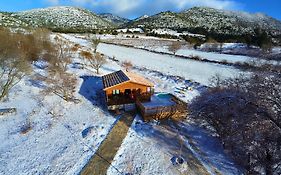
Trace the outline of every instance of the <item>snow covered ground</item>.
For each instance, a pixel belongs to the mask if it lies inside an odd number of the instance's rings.
[[[170,75],[174,75],[184,77],[184,78],[198,82],[204,85],[208,85],[210,78],[217,74],[221,75],[223,78],[232,77],[236,76],[242,72],[237,69],[227,66],[217,64],[213,64],[197,61],[186,59],[181,59],[170,55],[166,55],[158,54],[147,51],[132,48],[128,48],[123,46],[119,46],[101,43],[98,47],[98,51],[107,55],[111,57],[115,57],[118,61],[131,61],[135,66],[148,68],[149,69],[154,70]]]
[[[167,125],[163,127],[163,125],[156,125],[152,123],[143,123],[139,115],[135,120],[115,157],[111,167],[108,170],[107,174],[118,174],[116,168],[121,172],[125,173],[140,174],[198,174],[198,172],[207,172],[211,174],[221,173],[224,174],[242,174],[233,162],[224,152],[219,140],[211,136],[205,131],[192,124],[187,120],[179,125],[179,130],[184,131],[179,133],[176,129]],[[146,77],[155,84],[155,88],[156,92],[168,92],[177,96],[187,102],[191,100],[200,93],[201,90],[205,90],[203,86],[192,82],[187,79],[177,79],[176,76],[168,76],[164,70],[164,72],[148,69],[137,68],[132,70]],[[179,156],[179,146],[180,140],[177,138],[182,138],[184,146],[183,153],[186,162],[181,165],[174,165],[172,159],[175,156]],[[125,53],[128,57],[132,54],[137,60],[137,65],[139,67],[138,60],[146,59],[151,65],[156,64],[153,59],[147,60],[146,57],[150,58],[147,52],[140,57],[138,52],[142,52],[141,50],[133,49]],[[67,36],[72,41],[78,42],[82,45],[87,46],[85,41]],[[115,49],[109,48],[109,50],[102,52],[106,55],[112,56],[112,52],[116,54]],[[102,68],[108,70],[113,69],[113,61],[109,61],[107,65]],[[125,46],[120,48],[117,46],[119,52],[123,54]],[[100,44],[99,50],[102,47],[113,46]],[[166,67],[167,63],[162,61],[162,67]],[[182,93],[177,93],[179,89]],[[183,88],[185,87],[190,87],[190,89]],[[121,57],[116,56],[119,60]],[[198,164],[194,163],[198,160]],[[177,59],[172,61],[177,62]],[[114,67],[118,67],[116,64]]]
[[[178,50],[175,55],[191,57],[195,56],[199,56],[201,59],[205,59],[215,61],[225,62],[234,63],[239,62],[243,63],[244,62],[248,62],[254,59],[256,59],[247,56],[235,55],[223,54],[212,52],[205,52],[188,48],[184,48],[183,46],[183,48]],[[147,49],[160,52],[169,53],[173,53],[168,50],[168,46],[164,47],[155,47],[151,46],[153,47],[145,48]]]
[[[100,77],[87,69],[80,69],[77,63],[82,61],[77,55],[68,70],[78,77],[77,89],[74,96],[79,99],[80,103],[67,103],[57,96],[53,95],[44,96],[41,92],[43,85],[31,76],[26,77],[21,83],[14,88],[8,100],[0,104],[0,108],[17,107],[17,113],[0,117],[0,174],[78,174],[106,136],[116,120],[112,115],[102,108],[98,99],[102,86]],[[105,55],[111,56],[115,55],[117,59],[123,60],[130,59],[136,67],[134,71],[146,77],[154,83],[156,92],[169,92],[188,102],[200,93],[204,88],[203,84],[207,83],[207,76],[216,73],[211,69],[216,69],[225,76],[232,76],[231,71],[235,74],[237,70],[228,67],[212,64],[199,63],[160,55],[156,55],[137,49],[130,49],[123,47],[101,44],[99,48]],[[195,165],[186,162],[181,165],[173,165],[170,159],[178,153],[178,142],[174,146],[169,138],[177,138],[175,130],[151,123],[144,123],[137,117],[114,160],[113,165],[124,172],[131,172],[135,174],[177,174],[184,173],[195,174],[203,170],[194,168]],[[231,168],[233,164],[219,146],[214,147],[220,150],[220,154],[212,153],[203,143],[195,141],[198,145],[190,144],[191,139],[181,133],[185,147],[184,152],[186,156],[190,155],[203,169],[210,172],[210,166],[223,173],[230,173],[238,171],[235,167]],[[120,63],[109,60],[107,64],[102,67],[101,75],[121,69]],[[68,35],[61,35],[71,41],[80,44],[86,48],[90,46],[87,41]],[[44,74],[44,66],[35,65],[34,72]],[[198,129],[193,129],[187,125],[180,126],[201,134],[204,133]],[[108,170],[108,174],[116,174],[112,168]],[[190,81],[194,77],[200,84]],[[195,134],[189,134],[194,139],[198,139]],[[215,161],[223,162],[220,167]],[[201,157],[201,150],[206,155]],[[191,149],[200,150],[193,153]],[[219,144],[215,139],[214,143]]]
[[[116,36],[108,35],[99,35],[100,38],[106,41],[112,42],[118,44],[122,44],[130,46],[134,46],[136,48],[147,49],[153,51],[172,54],[172,52],[170,52],[168,48],[170,44],[176,40],[166,39],[164,39],[153,37],[139,35],[138,38],[134,38],[134,39],[125,37],[128,35],[120,35]],[[247,62],[251,62],[252,60],[256,60],[257,58],[247,56],[239,55],[222,54],[215,52],[206,52],[198,50],[193,49],[187,46],[183,43],[182,48],[177,51],[175,55],[181,56],[192,57],[197,56],[201,58],[201,59],[205,59],[214,61],[225,62],[234,63],[241,62],[239,63]],[[240,43],[227,43],[223,44],[223,49],[228,49],[240,47],[244,47],[244,45]],[[80,43],[85,44],[81,39]],[[67,38],[71,37],[72,36],[66,35]],[[205,43],[202,47],[207,47]],[[131,36],[133,35],[129,35],[127,36]],[[276,50],[278,49],[273,49]]]
[[[62,99],[54,94],[44,95],[42,92],[44,85],[32,76],[25,77],[18,85],[13,88],[8,100],[0,103],[0,108],[9,108],[13,107],[17,109],[17,113],[8,115],[0,116],[0,174],[6,175],[17,174],[25,175],[28,174],[76,174],[80,172],[83,167],[95,152],[110,130],[116,119],[99,105],[99,100],[98,98],[102,84],[100,77],[85,69],[79,69],[72,64],[68,70],[75,75],[78,80],[75,97],[81,101],[77,104],[70,102],[66,102]],[[43,63],[39,61],[34,64],[34,74],[45,74]],[[74,64],[82,61],[77,56],[73,61]],[[112,71],[103,70],[104,74]]]
[[[100,38],[105,41],[110,42],[117,44],[121,44],[131,46],[138,48],[148,49],[148,50],[172,54],[173,53],[168,50],[168,46],[170,45],[177,40],[173,39],[167,39],[148,36],[138,35],[137,34],[138,38],[132,38],[131,39],[132,35],[123,35],[111,36],[113,35],[99,35]],[[175,55],[191,57],[192,56],[198,56],[203,59],[211,60],[216,61],[226,61],[230,63],[242,62],[248,62],[254,60],[256,60],[256,58],[247,56],[239,55],[222,54],[217,52],[209,52],[198,50],[193,49],[192,47],[185,42],[181,41],[182,47],[182,48],[177,51]],[[222,46],[223,49],[244,48],[245,46],[244,44],[238,43],[224,43]],[[212,47],[207,44],[203,44],[200,48],[203,48]],[[130,36],[130,38],[126,37]],[[218,45],[217,43],[217,47],[219,47]]]
[[[272,50],[272,53],[267,53],[265,56],[259,48],[252,46],[249,49],[246,44],[240,43],[223,43],[221,47],[223,49],[220,51],[220,43],[207,43],[203,44],[195,50],[192,45],[182,40],[171,39],[159,38],[150,36],[130,34],[120,34],[118,35],[98,35],[102,40],[108,43],[112,43],[116,44],[125,45],[137,48],[159,52],[173,54],[168,49],[169,45],[170,45],[174,42],[180,42],[183,46],[175,54],[179,56],[191,57],[195,56],[205,59],[213,61],[225,62],[232,63],[251,63],[254,61],[271,64],[276,64],[279,62],[273,61],[274,58],[278,61],[276,54],[280,55],[280,48],[275,46]],[[272,60],[268,62],[268,58],[271,58]],[[265,59],[259,59],[263,57]]]
[[[188,32],[189,31],[177,32],[177,31],[165,28],[160,28],[158,29],[154,29],[150,32],[153,33],[162,35],[166,35],[166,34],[168,35],[180,37],[181,36],[188,36],[200,38],[204,38],[206,37],[205,35],[195,34]]]
[[[85,86],[85,80],[78,77],[89,75],[81,72],[76,76],[79,80],[77,87],[76,97],[82,101],[78,104],[64,102],[60,97],[53,95],[43,96],[41,92],[40,84],[36,83],[31,77],[27,77],[18,85],[12,91],[9,100],[0,104],[0,108],[6,108],[13,107],[17,108],[17,115],[0,116],[0,174],[68,174],[78,173],[98,147],[109,131],[115,120],[111,115],[104,111],[99,107],[93,105],[95,93],[95,87]],[[92,101],[87,100],[83,95],[94,96]],[[87,134],[81,135],[86,132],[87,130]]]
[[[110,167],[106,174],[113,175],[117,174],[115,167],[121,172],[133,174],[144,174],[142,175],[151,174],[160,175],[164,174],[171,175],[177,175],[186,174],[190,175],[205,174],[218,174],[237,175],[242,174],[240,168],[235,165],[229,156],[224,153],[222,146],[217,138],[215,138],[205,131],[190,123],[189,122],[181,123],[178,129],[167,124],[161,124],[159,125],[151,123],[144,123],[139,116],[136,118],[116,155],[112,164],[115,168]],[[183,164],[175,164],[172,158],[179,156],[185,159]],[[202,165],[198,164],[199,161]]]

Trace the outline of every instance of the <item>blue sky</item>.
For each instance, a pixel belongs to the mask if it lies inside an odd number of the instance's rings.
[[[67,5],[83,7],[92,10],[97,13],[106,12],[112,13],[120,16],[130,18],[134,18],[139,16],[145,14],[151,15],[159,12],[168,10],[173,11],[179,11],[195,6],[207,6],[222,9],[241,10],[253,13],[260,12],[281,20],[281,0],[11,0],[7,1],[0,1],[0,11],[17,11],[54,6],[63,5]]]

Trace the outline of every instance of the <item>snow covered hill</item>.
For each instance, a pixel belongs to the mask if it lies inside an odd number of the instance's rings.
[[[135,21],[137,21],[148,18],[150,16],[146,15],[143,15],[139,17],[134,20]]]
[[[122,25],[131,21],[131,20],[124,18],[108,13],[102,13],[97,16],[99,16],[105,20],[116,25],[117,26],[118,26]]]
[[[5,27],[27,27],[28,25],[28,24],[19,19],[15,18],[12,15],[11,17],[11,13],[0,12],[0,26]]]
[[[87,10],[79,8],[63,6],[58,7],[53,7],[41,9],[35,9],[12,14],[12,16],[26,22],[31,26],[36,27],[45,27],[55,31],[72,31],[76,32],[91,31],[96,29],[105,28],[112,28],[113,24],[101,18],[97,15]]]
[[[205,33],[237,35],[246,34],[255,34],[255,30],[259,29],[264,30],[273,36],[281,36],[281,22],[273,18],[263,14],[252,14],[244,12],[220,10],[204,7],[195,7],[188,10],[177,13],[168,11],[157,14],[152,16],[144,15],[132,21],[128,19],[123,18],[107,13],[98,15],[88,10],[80,8],[64,6],[60,6],[58,7],[53,7],[40,9],[36,9],[15,13],[1,13],[0,20],[0,25],[13,27],[14,25],[24,27],[28,26],[33,27],[45,27],[57,32],[87,32],[99,29],[111,29],[120,26],[124,28],[134,28],[141,27],[147,29],[152,29],[165,28],[183,31],[188,31],[194,33]]]
[[[273,35],[281,35],[281,22],[273,18],[263,14],[252,14],[244,12],[234,11],[220,10],[212,8],[202,7],[195,7],[188,10],[179,13],[169,12],[171,11],[164,12],[145,18],[136,20],[129,24],[130,27],[143,26],[146,28],[158,28],[183,29],[188,29],[192,30],[200,28],[209,32],[212,32],[220,34],[230,34],[234,35],[245,34],[253,34],[255,29],[259,28],[267,31]]]

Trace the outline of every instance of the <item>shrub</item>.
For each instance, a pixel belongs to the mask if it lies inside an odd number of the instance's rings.
[[[181,43],[177,41],[178,42],[173,42],[170,46],[169,44],[168,50],[171,52],[175,55],[178,50],[182,47]]]
[[[67,72],[68,67],[71,62],[72,62],[71,57],[72,59],[72,48],[71,44],[61,38],[59,37],[61,36],[56,36],[55,39],[55,43],[50,47],[48,53],[44,54],[44,59],[48,61],[49,65],[48,66],[48,75],[44,80],[48,86],[44,91],[48,93],[52,92],[67,101],[73,101],[74,94],[76,86],[77,79],[71,74]]]
[[[272,66],[265,72],[255,72],[253,76],[247,78],[242,76],[222,81],[220,77],[215,77],[213,85],[208,91],[204,92],[191,103],[190,108],[193,115],[197,120],[207,122],[218,134],[225,149],[228,150],[239,164],[245,167],[247,174],[267,174],[272,175],[281,173],[281,113],[281,68]]]
[[[128,60],[122,62],[122,67],[124,67],[126,71],[129,71],[133,66],[132,62],[130,61],[126,61]]]
[[[98,53],[92,54],[91,52],[87,51],[82,51],[80,54],[85,60],[89,62],[91,67],[95,69],[97,74],[99,74],[99,70],[101,67],[102,66],[106,63],[106,60],[102,54]]]
[[[29,43],[30,39],[37,41],[32,34],[28,34],[14,33],[11,32],[7,29],[0,29],[0,36],[1,40],[0,45],[0,101],[7,97],[10,91],[15,85],[19,83],[26,74],[30,73],[31,67],[31,63],[30,61],[34,59],[38,59],[38,55],[43,51],[36,48],[37,49],[31,49],[34,43]]]

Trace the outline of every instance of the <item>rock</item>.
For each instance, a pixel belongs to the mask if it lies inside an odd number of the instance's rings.
[[[173,165],[182,165],[183,164],[185,160],[180,156],[174,156],[170,159]]]
[[[3,108],[5,109],[0,109],[0,115],[4,115],[9,114],[16,113],[16,108]]]
[[[95,127],[90,126],[92,127],[89,127],[83,130],[82,133],[81,133],[83,138],[87,137],[91,132],[91,130]]]

